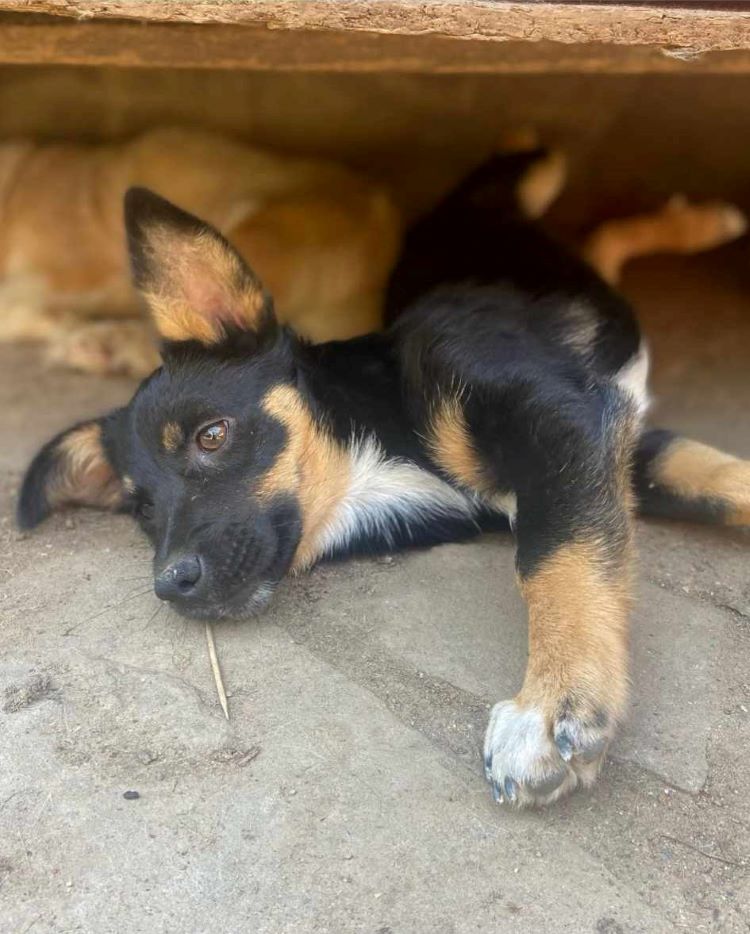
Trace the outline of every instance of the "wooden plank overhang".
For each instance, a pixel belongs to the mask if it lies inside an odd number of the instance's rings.
[[[543,2],[514,3],[497,0],[257,0],[0,0],[0,62],[11,64],[55,64],[236,69],[275,71],[448,73],[600,73],[623,74],[659,72],[750,73],[750,9],[747,4],[668,3],[650,4]]]

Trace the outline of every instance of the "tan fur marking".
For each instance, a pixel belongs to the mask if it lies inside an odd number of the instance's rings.
[[[180,446],[184,441],[184,434],[180,426],[175,422],[170,421],[164,424],[161,435],[161,440],[163,448],[169,453],[175,453]]]
[[[122,495],[121,484],[104,456],[100,424],[92,423],[69,433],[59,444],[57,451],[60,468],[46,491],[48,501],[53,508],[68,503],[97,506],[104,508],[113,508],[120,502]]]
[[[539,706],[547,717],[555,716],[561,698],[572,695],[582,703],[591,705],[590,714],[597,706],[616,716],[622,712],[626,698],[627,680],[627,619],[630,603],[630,578],[626,570],[616,571],[604,560],[600,546],[595,542],[580,542],[559,548],[531,577],[520,581],[520,588],[528,604],[529,616],[529,663],[523,687],[517,699],[522,706]]]
[[[496,492],[492,487],[483,465],[473,445],[469,430],[458,398],[454,397],[442,400],[431,420],[426,439],[431,457],[452,479],[470,489],[487,494]]]
[[[256,326],[265,301],[261,285],[253,279],[233,250],[209,231],[196,234],[179,231],[158,224],[146,229],[145,234],[156,280],[144,288],[144,296],[151,310],[156,327],[162,337],[172,341],[195,340],[208,344],[220,341],[224,333],[224,323],[246,328]]]
[[[667,447],[656,459],[651,469],[652,476],[660,484],[680,496],[690,499],[708,498],[716,500],[727,507],[725,522],[729,525],[750,525],[750,461],[740,459],[704,444],[686,439],[678,439]]]
[[[288,432],[286,445],[274,464],[261,480],[256,491],[258,496],[267,497],[282,493],[290,493],[298,499],[302,516],[302,535],[292,565],[292,571],[304,570],[318,557],[317,543],[335,508],[344,497],[350,480],[350,462],[348,453],[323,429],[316,422],[299,392],[291,386],[283,385],[271,390],[263,399],[262,406],[267,413],[281,422]]]
[[[535,219],[541,217],[560,193],[565,183],[567,172],[566,158],[561,151],[552,151],[545,157],[532,164],[519,183],[517,190],[517,196],[524,213],[530,218]]]
[[[584,246],[583,255],[604,279],[613,284],[619,282],[623,267],[630,259],[650,254],[668,252],[689,254],[713,248],[738,237],[747,229],[747,222],[741,211],[732,205],[716,201],[694,206],[679,196],[674,198],[660,211],[606,222],[598,227],[591,235]]]

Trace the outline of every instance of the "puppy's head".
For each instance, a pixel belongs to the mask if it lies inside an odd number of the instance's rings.
[[[276,324],[270,298],[242,259],[215,230],[144,189],[133,189],[126,195],[125,214],[135,284],[145,298],[163,342],[163,366],[143,382],[128,405],[98,420],[78,424],[50,441],[34,459],[22,487],[18,515],[21,527],[33,527],[59,506],[81,504],[131,512],[153,543],[155,592],[188,616],[242,616],[262,607],[298,554],[304,529],[306,465],[325,457],[326,439],[306,402],[296,365],[293,339]]]

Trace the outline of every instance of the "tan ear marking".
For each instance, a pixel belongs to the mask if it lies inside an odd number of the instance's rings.
[[[126,192],[124,201],[125,221],[134,284],[148,302],[157,330],[168,341],[197,341],[207,344],[219,342],[230,329],[256,330],[272,318],[272,306],[261,284],[232,245],[213,227],[145,188],[133,187]]]
[[[67,503],[74,503],[112,508],[118,504],[122,495],[122,486],[105,457],[101,427],[98,423],[91,423],[71,432],[62,439],[57,449],[60,468],[46,492],[48,503],[53,507]]]
[[[153,272],[152,280],[144,286],[144,296],[151,309],[155,324],[162,337],[173,341],[196,340],[208,344],[222,340],[225,324],[243,328],[251,328],[257,325],[266,300],[262,287],[251,275],[232,248],[210,230],[198,234],[170,229],[163,225],[155,225],[144,232]]]

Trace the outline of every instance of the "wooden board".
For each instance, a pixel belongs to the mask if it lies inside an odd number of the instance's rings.
[[[430,35],[488,41],[546,41],[573,44],[600,42],[621,45],[640,45],[682,47],[696,51],[750,49],[750,11],[733,4],[730,8],[678,7],[668,3],[655,6],[590,3],[586,4],[514,2],[499,0],[0,0],[0,11],[48,14],[94,20],[134,19],[148,22],[238,24],[281,30],[325,30],[380,33],[394,35]]]
[[[0,64],[48,64],[129,67],[201,68],[291,72],[490,74],[545,74],[746,73],[750,72],[750,50],[700,51],[682,46],[610,45],[602,42],[568,43],[548,41],[470,41],[433,35],[380,34],[337,30],[280,30],[251,26],[153,22],[143,23],[126,20],[83,20],[37,15],[0,14]]]

